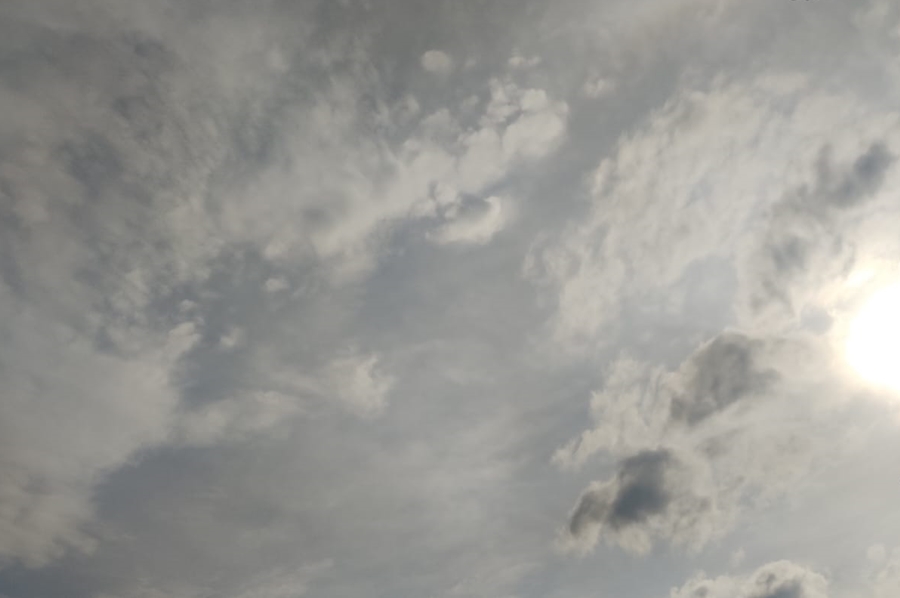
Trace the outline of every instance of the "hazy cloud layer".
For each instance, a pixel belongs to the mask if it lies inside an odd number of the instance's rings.
[[[889,480],[897,445],[897,390],[868,383],[849,366],[845,353],[852,320],[869,298],[900,280],[900,66],[900,9],[891,2],[583,1],[313,0],[211,3],[203,1],[11,0],[0,8],[0,597],[87,598],[360,596],[552,597],[795,598],[894,596],[898,580],[896,488]]]

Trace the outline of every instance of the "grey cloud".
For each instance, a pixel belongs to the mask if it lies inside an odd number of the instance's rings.
[[[615,477],[604,482],[595,482],[582,495],[570,516],[566,535],[562,540],[563,548],[590,551],[600,538],[604,536],[629,552],[646,553],[658,538],[695,549],[703,545],[714,532],[717,510],[714,499],[706,494],[695,468],[668,449],[658,449],[640,452],[625,459],[619,465]]]
[[[833,180],[835,176],[828,158],[829,154],[828,150],[824,149],[818,165],[818,173],[820,180],[817,187],[822,188],[826,197],[839,208],[848,208],[860,203],[867,199],[880,188],[887,172],[894,164],[896,157],[882,141],[876,141],[843,172],[838,174],[837,180]]]
[[[771,389],[780,377],[774,369],[761,369],[755,362],[758,353],[764,350],[764,344],[760,341],[735,332],[727,332],[712,340],[698,351],[683,370],[687,379],[684,383],[684,391],[675,395],[671,401],[671,415],[674,420],[694,424],[749,396],[762,394]]]
[[[672,457],[668,451],[660,450],[651,452],[645,452],[626,459],[622,464],[618,473],[619,489],[610,506],[607,521],[614,529],[641,522],[653,515],[663,512],[671,499],[664,487],[664,478],[667,466]]]

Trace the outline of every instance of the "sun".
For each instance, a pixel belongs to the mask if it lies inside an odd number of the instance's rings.
[[[868,382],[900,392],[900,284],[896,284],[877,292],[867,300],[850,325],[847,338],[846,353],[849,364]]]

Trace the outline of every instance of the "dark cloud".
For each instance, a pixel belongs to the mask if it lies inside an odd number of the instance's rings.
[[[604,520],[608,513],[609,501],[607,497],[602,493],[595,490],[588,490],[582,496],[576,508],[570,518],[568,529],[573,536],[579,536],[591,525]]]
[[[834,168],[830,161],[830,152],[828,148],[823,149],[818,165],[818,173],[819,179],[817,188],[822,189],[823,198],[836,207],[841,209],[850,208],[863,202],[874,194],[881,186],[886,174],[897,158],[882,141],[876,141],[871,144],[867,151],[858,157],[850,167],[841,172],[835,173]]]
[[[766,392],[780,377],[774,370],[761,368],[756,363],[757,353],[764,348],[763,343],[738,332],[726,332],[712,340],[698,351],[685,369],[687,378],[684,391],[673,397],[671,404],[671,416],[673,420],[696,424],[708,417],[749,396]]]
[[[641,522],[653,515],[663,512],[671,500],[668,492],[665,488],[665,471],[673,456],[666,449],[641,453],[625,460],[619,472],[619,489],[609,508],[607,520],[612,527],[617,529],[632,524]]]
[[[652,451],[644,451],[624,460],[620,465],[612,492],[608,488],[588,490],[582,497],[570,518],[569,531],[576,536],[581,535],[591,525],[609,526],[615,530],[644,522],[650,517],[664,512],[672,498],[666,487],[666,473],[674,458],[670,452],[664,449]]]
[[[602,534],[629,552],[645,553],[656,539],[694,547],[702,546],[716,530],[714,501],[706,493],[694,467],[669,449],[661,449],[642,451],[621,461],[615,476],[604,482],[595,482],[584,492],[570,516],[568,527],[569,545],[583,551],[591,549]]]

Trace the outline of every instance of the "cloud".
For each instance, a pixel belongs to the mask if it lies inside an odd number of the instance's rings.
[[[736,331],[726,331],[700,346],[673,372],[622,356],[611,364],[602,389],[593,393],[590,404],[591,414],[596,425],[555,453],[554,461],[565,468],[578,468],[597,451],[605,451],[618,456],[643,448],[679,432],[681,426],[693,427],[743,401],[764,398],[777,391],[777,383],[782,376],[771,364],[779,362],[771,355],[777,352],[776,343],[752,337]]]
[[[353,349],[342,351],[319,368],[306,372],[285,369],[269,364],[259,367],[251,377],[261,377],[260,387],[227,396],[214,401],[205,402],[196,407],[185,406],[180,409],[172,436],[174,442],[202,446],[223,442],[241,441],[260,433],[273,434],[290,428],[296,418],[332,405],[359,417],[372,417],[380,415],[386,407],[395,378],[380,367],[378,354],[363,354]],[[250,381],[244,380],[241,385],[247,385]]]
[[[584,82],[582,89],[582,93],[587,97],[591,99],[599,99],[609,95],[615,91],[615,84],[611,79],[600,77],[595,77]]]
[[[302,565],[294,569],[275,569],[254,577],[252,580],[243,582],[221,594],[230,598],[298,598],[307,594],[310,586],[317,578],[328,575],[334,566],[333,561],[326,560],[319,562]],[[105,593],[96,596],[96,598],[172,598],[176,597],[193,598],[208,595],[213,590],[209,588],[178,585],[165,590],[143,586],[130,589],[123,594],[110,595]]]
[[[420,63],[426,71],[438,74],[447,75],[453,68],[453,60],[448,54],[439,50],[430,50],[421,55]]]
[[[273,571],[248,584],[233,594],[233,598],[296,598],[307,594],[310,585],[317,577],[327,574],[334,566],[333,561],[328,560],[303,566],[294,571]]]
[[[813,519],[849,528],[856,543],[871,520],[854,527],[807,507],[828,503],[828,515],[863,512],[813,485],[846,466],[845,451],[875,470],[870,428],[890,410],[847,375],[840,356],[840,329],[859,299],[894,275],[886,266],[898,254],[896,188],[896,9],[888,2],[768,5],[715,0],[461,3],[450,0],[219,3],[33,0],[0,7],[0,395],[0,594],[131,598],[323,595],[571,596],[667,589],[686,552],[703,564],[723,560],[739,542],[749,562],[760,557],[760,520],[779,526],[779,546],[798,554]],[[773,566],[757,575],[694,579],[695,586],[753,598],[784,598],[816,589],[815,575]],[[631,563],[622,555],[568,563],[552,556],[550,542],[568,507],[561,547],[582,553],[604,544],[648,560]],[[889,483],[857,480],[862,468],[838,479],[847,496],[890,499]],[[895,568],[885,548],[867,585],[891,596]],[[823,562],[841,563],[843,548],[822,543]],[[775,520],[770,513],[811,495],[816,499]]]
[[[862,590],[859,595],[869,595],[875,598],[888,598],[896,593],[896,589],[900,583],[900,549],[889,550],[883,545],[877,544],[870,547],[866,553],[872,567],[865,580],[860,585]]]
[[[397,148],[376,141],[359,146],[351,159],[342,159],[344,174],[335,174],[333,192],[344,198],[335,209],[334,204],[317,206],[325,215],[309,233],[315,255],[340,265],[340,270],[351,277],[371,271],[378,259],[378,246],[390,228],[419,220],[425,222],[437,216],[454,218],[467,196],[494,205],[486,190],[494,189],[522,167],[543,160],[556,151],[565,138],[568,107],[566,103],[550,99],[545,90],[530,88],[523,89],[512,82],[493,78],[488,85],[489,97],[481,104],[477,127],[463,127],[465,105],[424,114],[413,131]],[[282,233],[274,231],[275,240],[266,241],[267,252],[277,259],[293,254],[304,245],[296,231]],[[439,238],[470,234],[480,238],[488,233],[459,233],[465,227],[461,223],[435,235]],[[291,186],[295,173],[282,182],[280,173],[272,177],[279,188]],[[323,131],[324,136],[331,138],[344,133]],[[492,217],[493,226],[500,226],[496,216]],[[489,227],[487,221],[480,226],[486,231]],[[279,214],[290,220],[290,212]]]
[[[557,465],[570,470],[579,468],[593,455],[602,450],[617,456],[627,455],[645,449],[662,437],[670,416],[669,411],[670,399],[668,394],[660,391],[660,386],[665,383],[665,372],[629,358],[623,358],[616,361],[610,366],[602,389],[592,393],[590,408],[594,426],[555,452],[553,459]]]
[[[19,302],[2,288],[4,349],[0,351],[0,363],[5,372],[4,399],[0,406],[4,458],[0,470],[0,562],[19,562],[37,568],[62,555],[67,549],[92,550],[97,542],[85,527],[93,515],[92,498],[94,485],[112,470],[128,462],[140,450],[166,442],[178,398],[166,379],[171,367],[194,343],[197,337],[190,323],[144,340],[145,350],[129,357],[99,354],[88,340],[77,334],[71,327],[49,319]],[[98,441],[97,430],[104,430]]]
[[[394,382],[393,378],[381,372],[378,366],[378,357],[374,355],[363,356],[355,354],[335,358],[328,366],[328,380],[331,388],[339,400],[345,402],[352,411],[365,415],[377,414],[384,409],[386,402],[386,397]]]
[[[179,442],[189,445],[209,445],[225,441],[241,441],[256,433],[265,432],[271,433],[274,428],[290,423],[292,418],[304,413],[306,405],[297,397],[271,391],[257,391],[216,401],[200,408],[181,413],[175,426],[174,436]]]
[[[708,84],[681,89],[662,106],[652,111],[636,128],[619,138],[609,157],[603,159],[590,180],[590,213],[554,236],[539,238],[523,265],[524,275],[546,293],[556,308],[548,323],[548,342],[566,351],[589,355],[607,345],[622,332],[623,309],[632,300],[654,298],[680,287],[689,268],[715,261],[727,262],[760,239],[759,216],[781,203],[784,190],[808,172],[801,165],[816,162],[820,144],[830,142],[843,155],[865,143],[848,168],[830,168],[824,197],[814,194],[802,204],[822,207],[824,214],[852,201],[848,197],[875,193],[888,173],[893,138],[898,130],[896,114],[879,110],[860,97],[847,93],[812,93],[808,76],[789,72],[770,72],[740,81],[714,80]],[[738,268],[743,289],[766,280],[763,272]],[[787,243],[767,243],[765,247],[780,247],[788,260],[793,246]],[[828,115],[845,114],[838,123]]]
[[[700,573],[680,588],[671,590],[670,598],[829,598],[829,583],[827,578],[821,573],[789,561],[778,561],[762,566],[751,574],[743,576],[709,578]]]
[[[746,252],[742,294],[747,321],[790,320],[798,317],[804,308],[819,307],[816,295],[836,280],[847,279],[859,258],[865,255],[864,247],[873,241],[864,237],[854,220],[881,217],[895,218],[896,214],[877,216],[859,212],[871,201],[875,201],[892,169],[895,158],[885,142],[876,138],[851,159],[843,158],[835,165],[834,149],[829,145],[822,146],[815,160],[811,180],[786,193],[785,197],[772,207],[763,237]]]
[[[764,395],[773,388],[780,375],[773,369],[762,370],[753,362],[764,346],[762,342],[739,333],[728,332],[717,337],[699,349],[682,375],[685,380],[683,393],[676,394],[671,400],[671,419],[692,425],[727,408],[732,404],[752,396]]]
[[[670,453],[663,451],[641,453],[623,462],[618,474],[618,488],[609,503],[605,505],[596,492],[583,496],[570,521],[569,530],[574,535],[579,535],[590,521],[603,521],[615,529],[644,521],[650,516],[664,512],[671,499],[663,487],[665,468],[670,458]]]
[[[579,549],[591,549],[605,532],[626,551],[645,552],[658,540],[699,550],[709,541],[728,532],[738,513],[758,502],[785,495],[797,481],[840,452],[840,443],[833,440],[851,433],[842,426],[842,406],[853,391],[854,381],[837,371],[824,378],[820,373],[834,368],[830,349],[813,340],[798,338],[759,338],[728,330],[698,347],[679,367],[669,371],[624,357],[612,363],[603,388],[591,395],[591,415],[596,424],[556,451],[552,460],[565,470],[577,470],[598,452],[622,460],[615,478],[590,485],[569,520],[569,533]],[[638,509],[636,526],[620,526],[614,507],[622,498],[634,479]],[[661,445],[676,455],[658,452]]]
[[[96,543],[84,528],[92,521],[94,488],[144,450],[166,446],[208,447],[286,428],[300,416],[328,404],[355,415],[370,416],[383,412],[397,377],[384,371],[379,351],[347,352],[340,348],[355,341],[340,312],[379,261],[392,227],[425,221],[439,243],[485,243],[509,221],[508,203],[488,193],[519,167],[546,158],[564,139],[568,106],[539,89],[522,88],[503,78],[471,82],[480,93],[473,127],[462,125],[470,108],[455,106],[440,124],[440,110],[422,113],[414,97],[392,104],[364,51],[366,37],[338,31],[325,45],[309,45],[312,29],[293,25],[312,20],[302,6],[253,16],[242,11],[212,10],[202,22],[188,9],[105,5],[96,21],[70,11],[52,12],[47,2],[30,10],[11,8],[9,15],[27,35],[4,36],[12,61],[2,77],[2,231],[6,350],[0,353],[0,367],[9,370],[9,399],[2,403],[7,457],[2,468],[0,559],[38,567],[64,554],[66,547],[89,551]],[[435,51],[422,56],[424,68],[445,72],[453,67],[449,55]],[[484,214],[463,208],[463,193],[486,205]],[[317,353],[296,348],[301,336]],[[283,323],[274,331],[269,321],[277,312]],[[443,198],[429,196],[438,187],[448,190]],[[97,428],[110,429],[110,437],[95,437]],[[307,90],[302,82],[321,81]]]
[[[529,69],[538,66],[541,62],[541,58],[538,56],[533,56],[527,57],[517,54],[508,59],[508,65],[515,69]]]
[[[603,534],[626,550],[638,554],[648,553],[657,537],[663,537],[678,545],[701,546],[717,533],[717,509],[714,496],[709,494],[701,473],[693,466],[667,449],[637,452],[620,463],[615,477],[604,482],[594,483],[584,492],[570,516],[567,531],[562,538],[563,548],[590,551]]]
[[[510,217],[511,208],[508,201],[498,197],[492,196],[484,200],[482,209],[478,210],[474,209],[462,210],[462,214],[458,214],[429,236],[435,242],[442,245],[451,244],[469,244],[482,245],[490,241],[496,233],[503,229]]]

